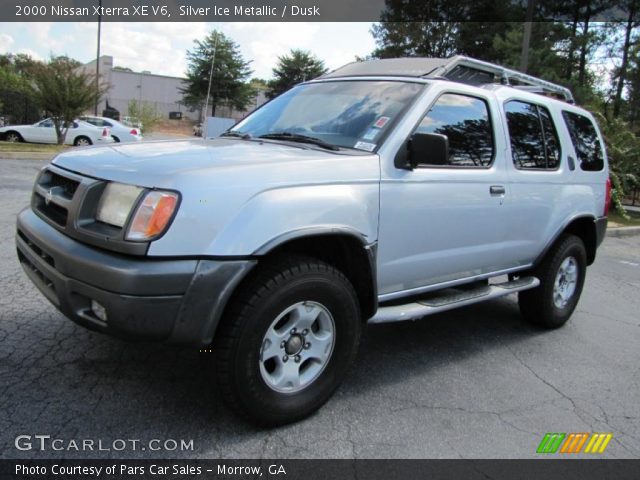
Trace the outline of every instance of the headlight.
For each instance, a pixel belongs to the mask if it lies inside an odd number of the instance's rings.
[[[134,186],[117,183],[109,183],[102,194],[97,210],[96,219],[102,222],[122,228],[125,224],[128,217],[132,209],[142,190],[141,188]]]
[[[130,223],[125,239],[135,241],[150,240],[162,234],[173,217],[177,207],[179,198],[178,194],[174,192],[160,191],[155,190],[147,192],[137,208]]]

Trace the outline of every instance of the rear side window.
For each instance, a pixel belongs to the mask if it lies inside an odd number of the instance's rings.
[[[589,171],[601,171],[604,167],[602,147],[595,128],[592,122],[588,117],[571,112],[563,111],[563,117],[571,138],[573,144],[582,170]]]
[[[557,133],[549,111],[544,107],[520,101],[511,101],[505,104],[505,109],[511,145],[512,157],[515,166],[519,169],[555,170],[559,167],[560,159],[560,147]]]
[[[488,167],[492,164],[494,147],[492,129],[489,117],[488,107],[485,101],[479,98],[459,94],[447,93],[441,95],[422,120],[415,132],[422,133],[434,133],[447,136],[449,143],[449,157],[448,166],[471,167]]]

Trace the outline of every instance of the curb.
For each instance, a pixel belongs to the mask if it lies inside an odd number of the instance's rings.
[[[640,235],[640,226],[633,226],[629,227],[622,227],[607,229],[606,236],[610,237],[614,237],[618,238],[636,235]]]
[[[50,160],[54,158],[59,153],[39,152],[0,152],[0,159],[7,160]]]

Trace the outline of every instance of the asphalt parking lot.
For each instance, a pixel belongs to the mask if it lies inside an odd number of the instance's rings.
[[[128,343],[87,331],[62,317],[34,288],[17,263],[13,238],[16,213],[28,203],[33,177],[44,162],[0,159],[0,458],[111,458],[158,457],[189,458],[532,458],[545,432],[611,432],[614,437],[603,456],[607,458],[640,458],[640,243],[640,236],[606,239],[595,264],[589,269],[583,297],[571,321],[559,331],[541,331],[522,323],[514,297],[466,308],[414,323],[368,326],[356,364],[333,399],[318,413],[304,422],[274,430],[259,430],[235,418],[222,403],[212,376],[212,355],[190,348]],[[17,435],[44,435],[65,440],[100,439],[109,446],[116,439],[193,439],[193,451],[154,452],[138,450],[88,452],[17,450],[14,445]]]

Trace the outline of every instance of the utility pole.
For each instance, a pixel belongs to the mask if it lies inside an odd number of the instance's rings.
[[[212,78],[215,60],[218,40],[218,32],[216,32],[214,43],[214,47],[212,57],[208,87],[207,95],[206,99],[204,113],[205,111],[204,120],[204,130],[203,128],[204,133],[203,138],[207,139],[207,134],[208,120],[207,122],[208,114],[208,107],[211,88]]]
[[[100,90],[100,57],[101,35],[101,18],[102,4],[102,0],[99,0],[98,30],[97,35],[97,44],[96,67],[96,95]],[[95,104],[94,115],[98,117],[99,97],[97,94]]]
[[[535,0],[528,0],[527,3],[526,20],[524,24],[524,30],[521,55],[520,69],[523,73],[527,73],[528,63],[528,58],[530,41],[531,37],[533,17],[535,4]]]

